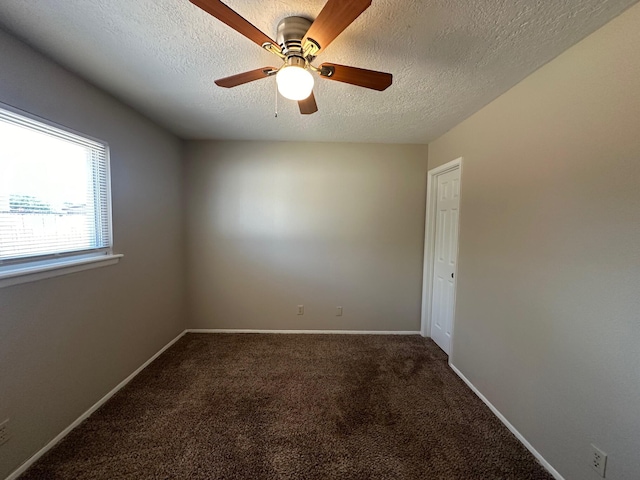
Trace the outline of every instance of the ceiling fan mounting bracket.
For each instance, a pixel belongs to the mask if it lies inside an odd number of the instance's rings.
[[[307,57],[311,61],[314,59],[321,48],[320,44],[311,38],[307,38],[303,46],[303,53],[306,59]]]
[[[266,43],[262,44],[262,48],[263,48],[271,53],[272,53],[283,59],[287,57],[282,53],[281,48],[269,42],[264,42]]]

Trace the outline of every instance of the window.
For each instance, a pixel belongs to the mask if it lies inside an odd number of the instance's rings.
[[[0,279],[101,261],[112,257],[108,146],[104,143],[18,113],[12,109],[0,108]]]

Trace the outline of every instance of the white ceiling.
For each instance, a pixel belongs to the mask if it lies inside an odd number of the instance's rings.
[[[383,93],[317,78],[315,93],[320,112],[310,116],[300,116],[296,102],[278,99],[279,117],[275,118],[275,78],[269,78],[230,89],[218,88],[212,80],[264,66],[278,65],[278,59],[185,0],[1,0],[0,5],[0,26],[184,138],[369,142],[380,143],[428,143],[500,95],[517,82],[638,1],[634,0],[377,0],[320,55],[315,63],[330,62],[393,73],[395,83]],[[227,4],[273,39],[279,19],[293,14],[315,18],[326,0],[227,0]]]

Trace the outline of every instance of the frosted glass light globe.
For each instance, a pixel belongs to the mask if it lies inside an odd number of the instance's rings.
[[[296,66],[285,66],[275,75],[279,93],[284,97],[288,99],[297,101],[306,99],[312,92],[314,84],[314,79],[310,72],[303,68]]]

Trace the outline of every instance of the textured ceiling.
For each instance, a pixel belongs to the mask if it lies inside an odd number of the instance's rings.
[[[296,102],[278,99],[278,118],[274,118],[276,82],[273,77],[230,89],[218,88],[212,80],[264,66],[278,65],[278,59],[185,0],[1,0],[0,5],[0,26],[184,138],[301,140],[391,143],[426,143],[441,135],[541,66],[633,4],[638,0],[464,0],[377,0],[318,57],[316,65],[325,61],[394,73],[394,84],[383,93],[317,78],[315,93],[320,112],[310,116],[300,116]],[[322,0],[227,0],[227,4],[273,38],[279,19],[292,14],[315,18],[326,1]]]

